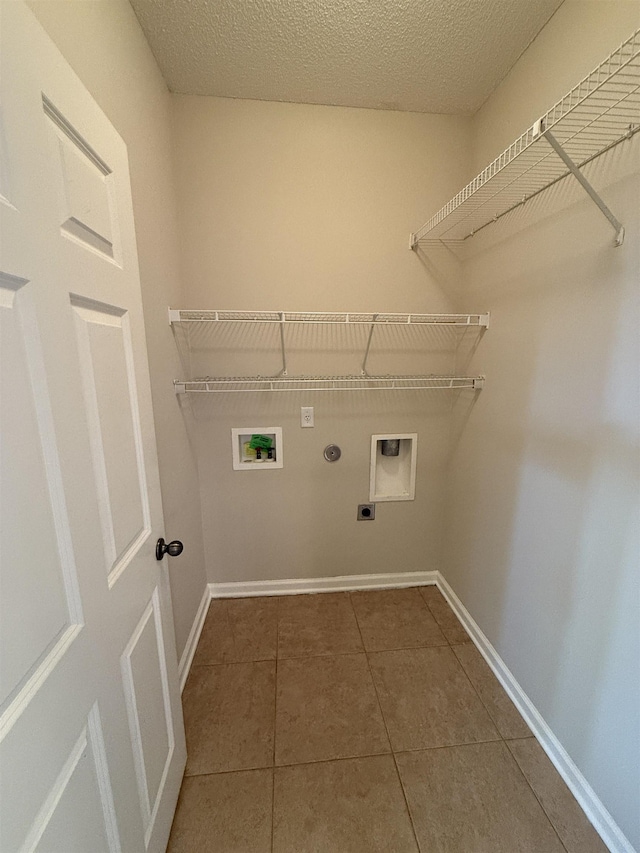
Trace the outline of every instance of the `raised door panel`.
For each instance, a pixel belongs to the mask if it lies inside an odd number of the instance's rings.
[[[72,750],[34,825],[32,832],[33,853],[116,853],[121,851],[104,748],[103,737],[96,705],[86,726]]]
[[[30,284],[24,279],[0,272],[0,585],[0,711],[3,717],[18,694],[48,661],[60,644],[69,642],[82,623],[78,586],[46,379],[36,320],[30,298]]]
[[[25,720],[21,719],[2,744],[1,756],[6,766],[13,766],[12,775],[2,774],[0,787],[4,816],[0,830],[0,850],[14,853],[122,853],[111,780],[98,704],[94,703],[79,729],[63,740],[59,738],[44,745],[40,742],[23,746],[22,755],[18,755]]]
[[[15,209],[11,199],[12,195],[9,164],[10,166],[9,148],[6,135],[5,123],[2,110],[0,108],[0,203],[12,210]]]
[[[126,312],[116,307],[73,296],[71,300],[76,330],[85,408],[90,435],[95,482],[102,526],[105,567],[111,587],[124,570],[150,533],[148,498],[135,385],[135,377],[128,316]]]
[[[137,776],[146,840],[152,830],[174,749],[174,740],[167,672],[158,595],[156,590],[125,650],[122,659],[123,684],[128,708],[130,730]]]
[[[52,101],[43,95],[43,109],[49,119],[55,153],[53,157],[58,179],[59,226],[62,234],[81,246],[109,259],[117,261],[119,256],[119,245],[112,170],[106,162],[72,125]]]

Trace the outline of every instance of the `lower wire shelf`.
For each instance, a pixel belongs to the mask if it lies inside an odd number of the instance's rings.
[[[189,380],[174,380],[174,387],[177,394],[192,393],[221,393],[307,391],[430,390],[437,389],[470,389],[476,391],[483,388],[485,376],[447,376],[437,375],[406,376],[398,375],[374,376],[288,376],[282,375],[275,377],[206,377]]]

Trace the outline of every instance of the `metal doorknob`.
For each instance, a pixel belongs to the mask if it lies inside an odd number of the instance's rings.
[[[159,538],[156,545],[156,560],[161,561],[165,553],[168,553],[171,557],[179,556],[182,552],[184,547],[182,542],[178,540],[175,540],[167,544],[163,538]]]

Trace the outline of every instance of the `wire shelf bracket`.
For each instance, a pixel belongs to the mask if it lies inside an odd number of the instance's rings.
[[[544,131],[543,134],[553,149],[576,179],[613,227],[616,235],[615,240],[615,247],[621,246],[624,240],[625,229],[584,175],[563,148],[550,131]]]
[[[460,244],[568,176],[573,175],[614,228],[616,247],[624,241],[624,228],[586,178],[582,170],[595,159],[640,131],[640,28],[539,119],[418,230],[410,235],[410,248],[415,251],[421,245]]]

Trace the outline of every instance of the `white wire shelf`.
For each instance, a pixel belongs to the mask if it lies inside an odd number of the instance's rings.
[[[169,323],[260,323],[324,325],[328,324],[349,325],[420,325],[477,326],[489,327],[489,313],[471,314],[425,314],[403,313],[372,313],[352,312],[342,313],[320,312],[248,311],[197,310],[169,309]]]
[[[428,375],[422,376],[315,376],[281,377],[206,377],[198,379],[173,381],[176,393],[235,393],[265,391],[274,392],[299,391],[361,391],[380,390],[389,391],[410,390],[465,389],[480,390],[484,384],[485,376],[473,376],[461,377]]]
[[[594,159],[640,131],[640,28],[625,42],[548,111],[427,222],[411,236],[411,249],[421,245],[462,242],[571,174],[578,179],[616,231],[616,245],[621,245],[625,230],[579,171]]]

